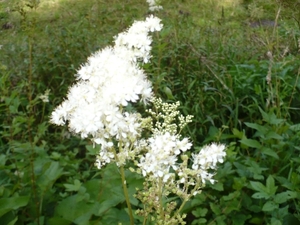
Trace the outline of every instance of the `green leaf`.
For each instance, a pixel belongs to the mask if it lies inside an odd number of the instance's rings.
[[[263,205],[262,210],[262,211],[269,212],[279,208],[279,205],[272,201],[268,201]]]
[[[192,214],[197,217],[200,218],[198,217],[203,217],[207,214],[208,210],[209,209],[203,208],[199,208],[201,207],[197,208],[197,209],[192,211]]]
[[[74,191],[78,191],[79,190],[81,186],[81,182],[79,180],[75,179],[74,182],[74,184],[62,184],[66,187],[66,191],[70,192]]]
[[[217,215],[221,215],[222,213],[222,212],[218,205],[213,203],[210,203],[211,210]]]
[[[235,177],[233,178],[234,184],[232,186],[234,190],[241,190],[246,184],[246,180],[248,180],[244,177]]]
[[[277,153],[273,150],[269,148],[265,147],[264,146],[261,150],[261,154],[262,153],[266,155],[270,156],[276,159],[279,159],[279,157]]]
[[[174,99],[174,97],[170,88],[169,87],[165,87],[164,89],[164,93],[166,94],[168,99],[170,100]]]
[[[282,222],[276,218],[272,217],[271,220],[271,225],[282,225]]]
[[[242,214],[238,214],[236,215],[235,215],[232,217],[233,225],[244,225],[246,220],[252,217],[249,215],[245,216],[247,215]]]
[[[264,126],[259,125],[255,123],[251,123],[245,122],[245,125],[256,130],[260,132],[260,134],[265,135],[268,131],[268,129]]]
[[[257,199],[269,199],[271,196],[269,194],[261,192],[257,192],[255,193],[250,197]]]
[[[98,197],[99,199],[100,205],[97,210],[96,215],[101,216],[109,209],[114,207],[120,203],[125,201],[125,198],[123,192],[120,174],[118,170],[118,167],[114,164],[110,164],[103,168],[102,170],[101,189],[100,193],[102,194]]]
[[[13,225],[17,222],[18,218],[17,216],[16,218],[9,222],[7,225]]]
[[[101,216],[101,224],[106,225],[116,225],[118,224],[127,225],[131,224],[128,222],[129,218],[127,213],[125,210],[121,210],[116,208],[111,208],[113,209],[108,210],[102,218]]]
[[[5,164],[7,159],[6,160],[6,156],[3,154],[1,154],[0,157],[0,169],[2,166],[3,168]]]
[[[233,192],[226,196],[224,196],[221,198],[225,201],[229,201],[235,199],[240,196],[240,192],[236,191],[234,192]]]
[[[217,183],[216,183],[212,185],[211,184],[211,188],[215,190],[222,191],[224,190],[223,183],[219,182]]]
[[[253,189],[259,192],[266,193],[267,193],[267,189],[266,188],[262,183],[254,181],[250,181],[250,183]]]
[[[250,219],[249,222],[251,224],[263,224],[264,220],[262,217],[254,217]]]
[[[53,217],[51,218],[50,218],[48,222],[49,224],[50,225],[71,225],[72,223],[73,222],[59,217]]]
[[[273,131],[269,131],[271,132],[267,133],[266,138],[267,140],[270,139],[282,140],[284,138],[282,136]]]
[[[0,199],[0,217],[6,213],[12,210],[15,210],[21,207],[23,207],[27,205],[29,201],[30,196],[23,196],[19,197],[3,198]]]
[[[0,216],[0,219],[1,225],[3,224],[4,225],[14,225],[18,219],[18,216],[14,215],[16,214],[16,211],[14,210],[11,211],[6,213],[2,216]]]
[[[245,139],[247,138],[240,140],[241,143],[249,147],[260,149],[261,148],[261,144],[256,140],[250,139]]]
[[[277,193],[274,199],[274,202],[278,204],[281,204],[286,202],[291,199],[296,198],[297,198],[297,192],[289,191],[285,191],[287,192],[283,192],[278,194]]]
[[[243,139],[245,136],[243,132],[238,130],[239,129],[234,128],[233,127],[232,132],[234,135],[235,136],[240,139]]]
[[[199,218],[201,219],[197,219],[193,220],[192,225],[196,225],[207,224],[207,220],[204,218]]]
[[[275,186],[275,182],[273,176],[269,175],[266,182],[266,187],[268,194],[273,195],[275,195],[277,188],[277,186]]]
[[[99,147],[97,144],[95,147],[92,145],[87,145],[85,146],[88,151],[88,154],[94,156],[98,154],[99,154]]]
[[[101,187],[101,183],[100,179],[91,179],[82,185],[86,190],[86,194],[87,192],[90,196],[91,201],[99,201],[101,197],[102,196],[98,193],[101,193],[103,188]]]
[[[96,213],[100,205],[98,202],[93,203],[89,203],[85,201],[78,201],[77,196],[78,198],[78,194],[74,195],[66,198],[59,203],[55,210],[55,217],[56,215],[58,219],[60,216],[63,220],[62,223],[63,225],[66,221],[70,221],[76,224],[81,225],[89,225],[89,221],[92,215]]]
[[[300,124],[295,124],[289,127],[290,130],[291,128],[291,130],[296,132],[299,131],[300,131]]]
[[[226,221],[226,216],[225,215],[221,215],[217,217],[216,218],[215,220],[217,221],[217,225],[228,225],[223,221]]]
[[[264,120],[269,124],[273,125],[277,125],[285,121],[284,119],[278,119],[274,113],[273,112],[269,112],[269,114],[265,112],[259,107],[259,109],[262,115]]]
[[[63,169],[60,167],[59,162],[54,161],[50,161],[45,164],[44,165],[42,169],[42,173],[37,180],[37,183],[43,192],[45,191],[53,185],[53,184],[62,174]]]

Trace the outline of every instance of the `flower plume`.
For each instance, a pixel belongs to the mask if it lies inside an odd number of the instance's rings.
[[[68,124],[70,131],[81,135],[82,138],[90,137],[95,143],[102,144],[102,146],[109,146],[112,138],[120,140],[129,136],[135,137],[140,133],[136,130],[141,129],[138,123],[139,117],[137,114],[128,114],[121,109],[130,102],[136,102],[140,100],[146,103],[152,96],[152,86],[144,72],[139,66],[139,62],[148,62],[151,57],[150,53],[152,40],[148,33],[161,30],[162,26],[160,19],[151,15],[144,21],[137,21],[126,31],[115,37],[115,45],[107,47],[92,54],[76,73],[77,82],[69,90],[65,101],[55,109],[51,116],[51,122],[58,125]]]

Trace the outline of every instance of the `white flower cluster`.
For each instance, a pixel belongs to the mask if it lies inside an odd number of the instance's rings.
[[[198,171],[197,176],[201,178],[203,183],[207,180],[209,180],[212,184],[215,181],[211,178],[214,176],[214,173],[211,173],[210,170],[216,170],[217,166],[217,163],[222,163],[224,162],[224,158],[226,155],[225,149],[225,145],[221,144],[212,143],[211,145],[207,145],[202,148],[198,154],[196,154],[192,153],[193,162],[192,167],[193,170]]]
[[[163,7],[159,5],[159,0],[147,0],[147,2],[149,5],[149,9],[150,11],[154,11],[163,9]]]
[[[42,94],[38,97],[45,103],[49,102],[49,97],[50,91],[51,90],[47,89],[44,94]]]
[[[180,153],[186,151],[191,148],[192,144],[185,137],[183,140],[179,140],[179,137],[177,135],[173,135],[167,132],[167,133],[160,135],[156,135],[148,139],[147,153],[141,157],[140,162],[138,165],[141,169],[144,176],[150,175],[157,178],[159,177],[163,178],[163,182],[165,182],[169,179],[171,175],[170,171],[171,167],[175,172],[177,169],[177,158]]]
[[[85,64],[78,70],[77,76],[78,82],[70,88],[66,99],[62,104],[55,109],[51,116],[51,122],[58,125],[62,125],[67,122],[70,130],[84,138],[91,137],[94,143],[101,144],[102,151],[101,156],[104,162],[96,162],[100,165],[107,163],[114,157],[108,150],[113,147],[112,139],[126,143],[126,139],[134,140],[140,133],[139,114],[124,112],[123,107],[127,106],[128,102],[136,102],[141,98],[142,102],[147,102],[152,96],[152,87],[144,72],[138,65],[138,61],[149,62],[152,38],[147,33],[162,30],[162,25],[157,17],[150,16],[144,21],[137,21],[126,31],[118,35],[115,39],[115,46],[106,48],[95,53],[90,56]]]
[[[188,138],[182,138],[180,132],[187,124],[191,122],[192,116],[189,115],[185,117],[178,112],[179,102],[173,103],[172,104],[163,102],[161,99],[153,98],[152,102],[155,110],[146,110],[151,116],[151,120],[149,128],[152,134],[148,139],[143,139],[138,142],[136,147],[142,154],[144,151],[144,155],[140,154],[140,158],[137,164],[143,175],[151,180],[160,180],[168,186],[172,182],[171,186],[176,185],[176,189],[182,193],[186,193],[190,186],[195,186],[194,194],[205,185],[205,181],[208,180],[212,183],[215,181],[212,178],[217,167],[217,162],[222,163],[226,154],[225,149],[225,145],[213,143],[210,145],[204,146],[198,154],[192,153],[192,163],[189,163],[189,155],[184,153],[192,147],[192,145]]]

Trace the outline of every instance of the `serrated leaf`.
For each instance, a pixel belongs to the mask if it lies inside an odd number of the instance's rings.
[[[279,208],[279,207],[280,206],[272,201],[268,201],[263,205],[262,210],[262,211],[269,212]]]
[[[215,190],[222,191],[224,190],[223,183],[219,182],[214,184],[210,187]]]
[[[275,182],[273,176],[269,175],[266,182],[266,187],[267,191],[270,195],[274,195],[276,193],[277,187],[276,185],[275,187]]]
[[[276,159],[279,159],[278,154],[273,150],[269,148],[265,147],[264,146],[261,150],[261,151],[263,154],[271,156]]]
[[[93,145],[87,145],[85,146],[88,151],[88,154],[91,155],[95,156],[95,155],[99,154],[99,147],[98,146],[94,147]]]
[[[282,136],[273,131],[272,131],[268,133],[267,132],[266,138],[267,140],[270,139],[282,140],[284,138]]]
[[[245,122],[245,125],[258,131],[262,134],[264,135],[265,134],[269,131],[268,130],[266,127],[259,125],[255,123],[251,123]]]
[[[257,199],[269,199],[270,197],[270,195],[266,193],[261,192],[257,192],[255,193],[250,197]]]
[[[269,113],[269,114],[265,112],[259,107],[259,109],[264,120],[265,121],[270,124],[273,125],[277,125],[285,121],[284,119],[278,119],[276,115],[272,112]]]
[[[233,178],[234,184],[232,185],[233,189],[237,190],[241,190],[246,184],[246,178],[244,177],[235,177]]]
[[[254,181],[250,181],[250,183],[253,189],[259,192],[266,193],[267,193],[267,189],[266,188],[262,183]]]
[[[249,147],[260,149],[261,148],[261,144],[256,140],[250,139],[243,139],[239,141],[241,142],[241,143]]]
[[[269,120],[269,115],[265,112],[259,107],[259,110],[264,120],[268,122]]]
[[[233,225],[244,225],[245,221],[250,218],[252,217],[249,215],[245,216],[247,215],[241,214],[237,214],[239,215],[234,215],[234,217],[232,217]]]
[[[281,204],[286,202],[291,199],[296,198],[297,198],[297,192],[289,191],[285,191],[287,192],[283,192],[278,194],[277,193],[274,199],[274,202],[278,204]]]
[[[220,215],[222,212],[218,205],[214,204],[215,203],[210,203],[211,210],[217,215]]]
[[[201,219],[197,219],[193,220],[192,225],[196,225],[207,224],[207,220],[204,218],[199,218]]]
[[[62,184],[66,187],[66,191],[70,192],[74,191],[78,191],[80,189],[81,185],[80,181],[76,179],[74,180],[74,184]]]
[[[233,127],[232,132],[234,135],[235,136],[240,139],[243,139],[245,135],[244,134],[243,132],[238,130],[239,129],[234,128]]]
[[[290,125],[289,129],[296,132],[299,131],[300,131],[300,124],[296,124],[291,126]]]
[[[203,208],[197,208],[197,209],[192,211],[192,213],[194,216],[200,218],[198,217],[203,217],[207,214],[208,210],[209,209]]]
[[[236,192],[233,192],[226,196],[224,196],[221,198],[225,201],[229,201],[234,199],[240,196],[240,192],[234,191]]]
[[[220,215],[222,216],[218,216],[215,220],[217,221],[217,225],[228,225],[223,221],[226,221],[226,216],[224,215]]]

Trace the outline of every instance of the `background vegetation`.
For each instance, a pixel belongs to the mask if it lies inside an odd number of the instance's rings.
[[[216,177],[218,184],[208,186],[186,206],[185,211],[188,215],[187,224],[233,225],[252,224],[300,224],[300,138],[300,101],[299,97],[300,85],[300,0],[219,0],[166,0],[161,2],[165,10],[158,13],[164,24],[164,30],[154,37],[152,64],[144,66],[153,83],[156,94],[169,101],[179,100],[182,105],[181,110],[186,114],[194,115],[194,121],[182,135],[191,137],[196,150],[205,144],[214,141],[226,143],[228,147],[226,162],[220,167]],[[98,150],[93,148],[91,144],[69,134],[66,128],[49,125],[49,115],[65,96],[68,86],[73,83],[76,70],[91,53],[112,43],[113,36],[130,26],[134,20],[143,19],[150,13],[146,1],[138,0],[125,1],[117,0],[0,0],[0,94],[0,220],[3,225],[23,224],[38,225],[88,225],[129,224],[118,171],[112,164],[99,172],[93,165]],[[132,203],[136,209],[141,206],[133,196],[135,188],[142,186],[142,179],[127,170],[127,176]],[[50,89],[49,102],[43,102],[39,97]]]

